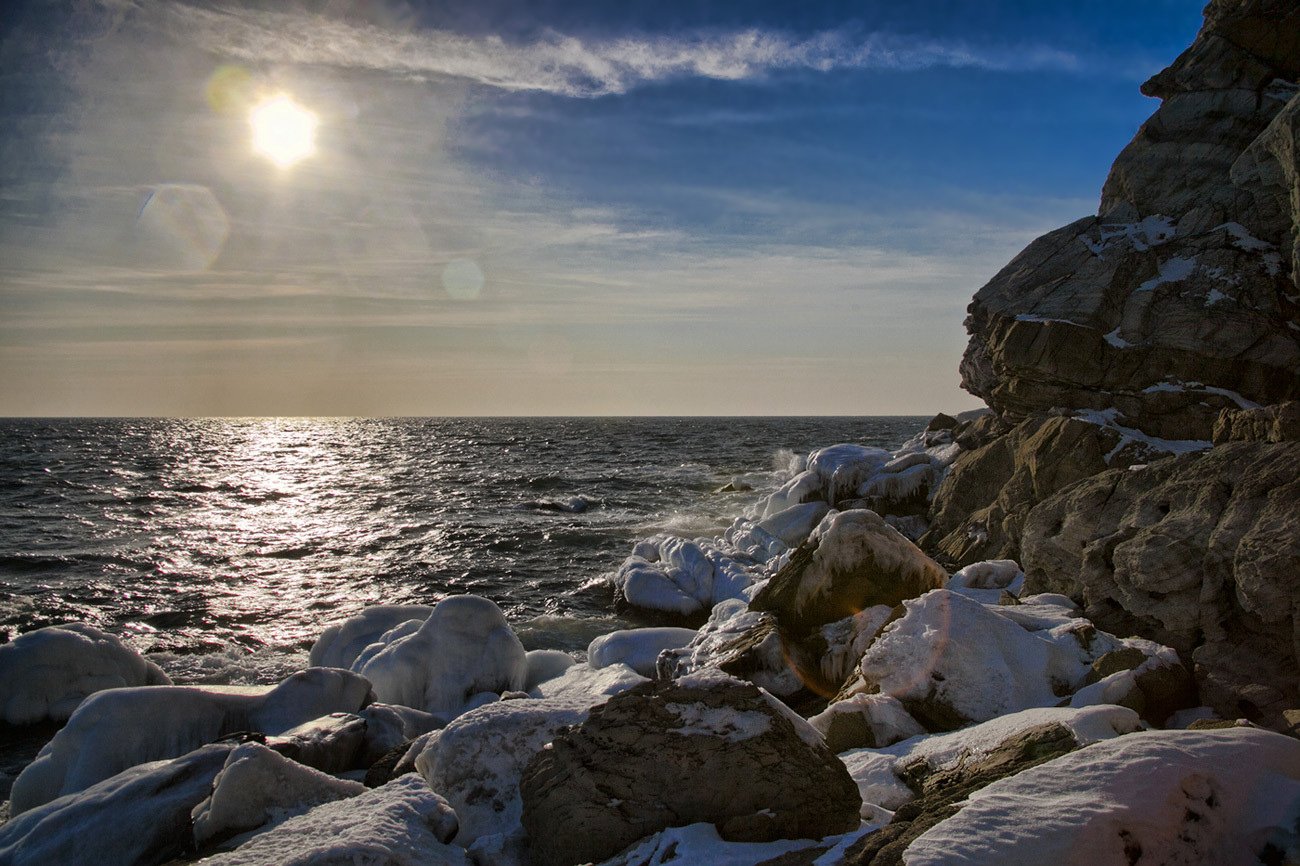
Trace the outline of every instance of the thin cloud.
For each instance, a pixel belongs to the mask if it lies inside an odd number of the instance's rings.
[[[448,76],[510,91],[536,91],[576,97],[592,97],[624,93],[638,85],[691,76],[719,80],[746,80],[779,71],[800,70],[829,71],[847,69],[918,70],[939,67],[1008,71],[1077,70],[1082,65],[1074,53],[1043,46],[981,46],[891,34],[834,30],[803,37],[754,29],[708,36],[623,38],[600,41],[553,33],[530,43],[514,44],[495,36],[473,37],[435,30],[398,31],[326,17],[226,7],[216,8],[167,3],[147,7],[163,17],[163,25],[177,35],[196,40],[205,48],[241,61],[319,65],[419,76]]]

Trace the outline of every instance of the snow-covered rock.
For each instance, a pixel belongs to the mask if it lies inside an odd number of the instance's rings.
[[[426,605],[380,605],[370,607],[340,623],[332,624],[324,630],[311,649],[309,659],[310,666],[331,667],[349,669],[368,646],[378,641],[390,630],[411,621],[424,622],[432,612],[433,608]]]
[[[234,747],[225,743],[205,746],[176,759],[137,765],[80,791],[28,809],[0,827],[0,862],[14,866],[100,866],[111,863],[161,863],[187,852],[194,844],[189,822],[192,810],[212,792],[212,782]]]
[[[657,671],[658,678],[673,679],[704,669],[716,668],[751,682],[779,696],[791,696],[803,687],[802,678],[789,662],[785,646],[772,614],[752,611],[740,600],[729,600],[720,603],[712,609],[709,620],[700,628],[693,639],[683,647],[665,652],[661,657]]]
[[[1123,863],[1127,862],[1245,864],[1289,861],[1300,844],[1300,743],[1289,737],[1256,729],[1240,727],[1208,731],[1155,731],[1135,733],[1079,750],[977,790],[956,815],[941,822],[914,840],[903,855],[909,866],[949,866],[980,863]]]
[[[647,681],[646,677],[640,675],[624,664],[615,663],[596,670],[587,665],[573,665],[560,676],[541,683],[531,694],[538,698],[557,699],[567,703],[588,708],[604,702],[614,695]]]
[[[1058,724],[1069,730],[1078,745],[1086,745],[1141,730],[1141,722],[1132,710],[1116,706],[1098,706],[1079,709],[1061,708],[1037,708],[1014,713],[950,733],[918,735],[883,748],[860,748],[841,753],[840,757],[858,786],[864,802],[892,811],[915,798],[915,793],[901,778],[903,769],[922,761],[930,772],[937,772],[985,757],[999,746],[1023,732],[1043,725]]]
[[[960,593],[980,602],[990,604],[998,604],[1004,591],[1018,597],[1024,589],[1024,574],[1016,561],[1003,559],[977,562],[966,566],[954,573],[945,584],[945,588]]]
[[[458,845],[468,846],[482,836],[497,834],[508,836],[518,831],[522,807],[519,795],[519,779],[529,760],[561,731],[586,719],[588,711],[585,701],[571,698],[503,701],[479,708],[455,719],[433,737],[415,759],[415,766],[431,787],[447,799],[460,819],[460,833],[454,838]]]
[[[221,771],[214,779],[210,796],[192,810],[194,841],[200,846],[270,824],[275,824],[325,803],[356,796],[367,790],[362,784],[337,778],[289,759],[255,742],[243,743],[230,752]]]
[[[82,622],[38,629],[21,635],[10,643],[0,645],[0,721],[12,725],[24,725],[46,720],[65,721],[87,696],[104,689],[152,685],[170,685],[171,681],[161,669],[113,636]]]
[[[680,648],[691,642],[696,636],[696,630],[668,627],[652,627],[620,630],[595,638],[588,647],[588,665],[597,669],[616,663],[626,664],[642,676],[655,677],[657,658],[663,650]]]
[[[359,716],[367,722],[361,753],[362,763],[365,767],[372,765],[391,750],[404,743],[442,726],[445,722],[427,713],[402,706],[373,703],[360,712]]]
[[[1118,639],[1093,630],[1086,620],[1073,620],[1047,629],[1031,630],[1015,621],[1017,606],[998,607],[985,605],[945,588],[906,602],[906,615],[890,624],[863,655],[859,668],[864,681],[899,699],[915,717],[931,729],[944,730],[1033,707],[1053,706],[1081,685],[1096,657],[1123,645]]]
[[[211,866],[286,866],[293,864],[400,864],[404,866],[470,866],[463,848],[447,844],[457,831],[457,816],[444,799],[429,789],[422,777],[410,773],[387,784],[346,800],[322,805],[248,841],[235,850],[203,861]]]
[[[885,694],[857,694],[845,700],[833,703],[821,713],[809,718],[809,723],[824,737],[829,748],[838,753],[860,747],[881,748],[903,740],[926,734],[925,729],[911,716],[897,699]]]
[[[757,523],[758,528],[780,540],[787,547],[794,548],[806,541],[813,529],[824,519],[831,509],[825,502],[814,501],[794,505],[766,517]]]
[[[418,628],[391,641],[358,663],[358,671],[373,683],[376,696],[381,701],[407,706],[446,718],[455,717],[478,693],[522,690],[528,671],[525,650],[496,604],[485,598],[466,595],[443,598]]]
[[[217,687],[157,686],[102,691],[88,698],[17,779],[11,792],[11,809],[15,815],[63,795],[82,790],[125,769],[146,762],[178,757],[231,732],[253,730],[273,735],[334,712],[358,712],[372,699],[369,681],[340,669],[313,668],[297,673],[272,689],[225,690]]]
[[[710,866],[751,866],[773,860],[793,852],[808,852],[809,859],[801,862],[838,863],[850,844],[872,828],[864,827],[847,834],[816,840],[779,840],[771,842],[730,842],[722,838],[713,824],[698,823],[660,831],[635,844],[616,856],[602,862],[599,866]]]

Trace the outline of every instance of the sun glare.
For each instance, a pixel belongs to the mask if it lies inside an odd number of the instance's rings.
[[[261,102],[252,109],[249,118],[252,129],[254,150],[283,169],[288,167],[315,153],[315,134],[319,117],[284,94],[280,94]]]

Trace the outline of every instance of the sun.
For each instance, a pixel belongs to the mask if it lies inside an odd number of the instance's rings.
[[[296,102],[286,94],[279,94],[262,101],[252,108],[249,117],[253,137],[252,142],[254,150],[281,168],[286,168],[315,153],[315,133],[319,121],[317,115]]]

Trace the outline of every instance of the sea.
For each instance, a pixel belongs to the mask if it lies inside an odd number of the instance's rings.
[[[0,419],[0,639],[39,627],[78,620],[115,634],[157,662],[178,683],[272,684],[305,665],[309,648],[324,627],[374,604],[431,603],[449,594],[472,593],[490,598],[503,609],[527,649],[552,648],[581,653],[595,635],[648,622],[616,607],[609,579],[636,541],[662,531],[690,538],[716,536],[790,476],[803,454],[838,441],[895,448],[923,427],[927,417],[673,418],[468,418]]]

